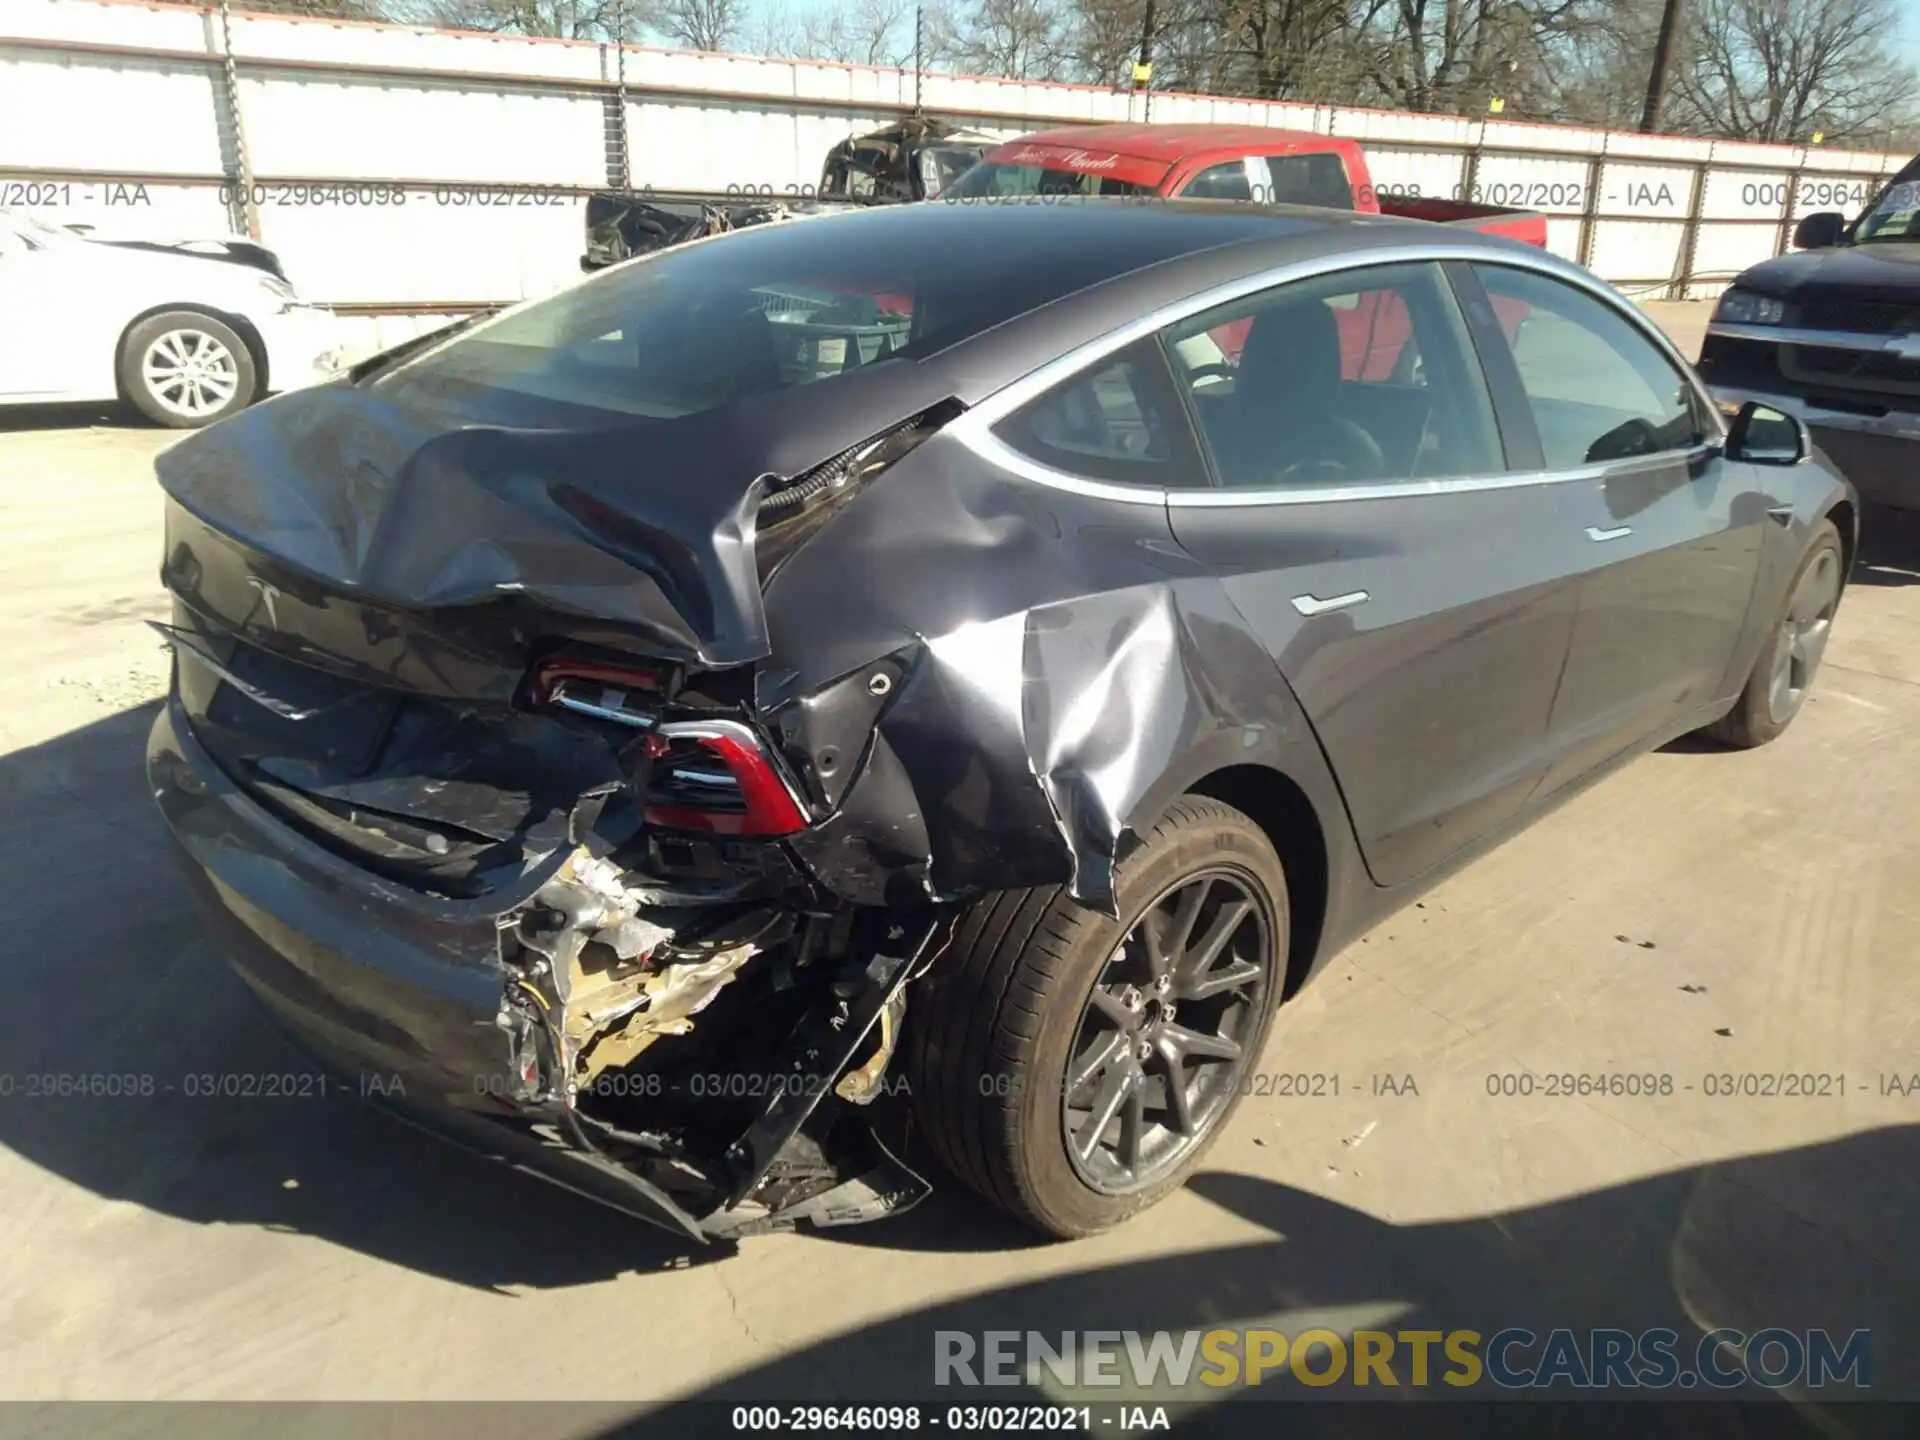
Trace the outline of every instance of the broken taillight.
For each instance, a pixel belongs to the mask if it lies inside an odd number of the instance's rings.
[[[730,719],[662,721],[659,713],[669,691],[666,674],[648,666],[565,656],[536,666],[530,686],[534,702],[646,732],[640,746],[650,762],[643,805],[646,822],[661,828],[730,837],[776,837],[806,828],[808,814],[751,728]]]
[[[732,837],[770,837],[791,834],[806,827],[807,815],[759,742],[744,725],[726,721],[675,722],[659,727],[644,743],[652,764],[644,810],[646,822],[663,828]]]

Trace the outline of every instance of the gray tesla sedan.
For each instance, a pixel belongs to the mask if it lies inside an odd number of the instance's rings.
[[[926,1194],[921,1155],[1031,1226],[1066,1237],[1110,1227],[1180,1184],[1250,1085],[1275,1007],[1340,947],[1463,861],[1634,754],[1691,731],[1752,747],[1787,728],[1814,678],[1856,546],[1856,500],[1792,418],[1751,405],[1727,426],[1673,347],[1613,290],[1540,251],[1444,226],[1306,210],[1089,200],[1038,205],[919,205],[763,227],[616,266],[553,296],[380,355],[335,382],[246,411],[161,455],[175,684],[149,741],[150,783],[241,977],[304,1044],[368,1095],[496,1156],[703,1240],[881,1217]]]

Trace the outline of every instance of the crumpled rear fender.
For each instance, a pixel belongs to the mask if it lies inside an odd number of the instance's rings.
[[[856,903],[881,904],[1064,883],[1083,904],[1113,911],[1113,867],[1128,834],[1152,823],[1175,797],[1224,768],[1254,765],[1281,772],[1307,796],[1325,833],[1347,826],[1336,786],[1310,726],[1282,676],[1213,578],[1199,571],[1172,540],[1162,506],[1103,501],[982,477],[977,469],[941,463],[938,439],[874,487],[784,573],[769,596],[776,651],[802,689],[810,660],[828,656],[835,676],[798,696],[764,697],[796,769],[810,786],[841,795],[831,819],[792,840],[795,851],[827,888]],[[809,767],[823,751],[852,766],[844,784]],[[1038,602],[975,619],[999,597],[1030,596]],[[895,539],[914,547],[902,560]],[[879,691],[869,707],[852,700]]]

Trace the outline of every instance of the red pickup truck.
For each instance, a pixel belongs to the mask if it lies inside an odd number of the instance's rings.
[[[1030,135],[990,150],[943,193],[946,200],[991,199],[1057,195],[1132,195],[1311,205],[1470,226],[1545,247],[1548,227],[1542,214],[1451,200],[1400,195],[1374,186],[1360,145],[1352,140],[1309,132],[1254,126],[1129,124],[1074,126]]]

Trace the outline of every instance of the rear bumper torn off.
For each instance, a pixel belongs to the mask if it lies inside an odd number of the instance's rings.
[[[698,1240],[729,1238],[803,1222],[823,1226],[877,1218],[917,1203],[929,1187],[888,1152],[861,1110],[896,1030],[905,983],[934,949],[946,924],[937,910],[897,916],[831,961],[795,949],[797,918],[773,907],[731,911],[717,922],[650,905],[585,845],[555,852],[507,887],[476,899],[447,899],[373,875],[282,823],[241,790],[196,741],[176,702],[169,701],[150,732],[147,761],[150,786],[184,857],[192,888],[240,978],[303,1046],[378,1102],[445,1138]],[[758,1048],[733,1037],[741,1015],[768,1015]],[[787,1009],[763,1000],[778,983]]]

